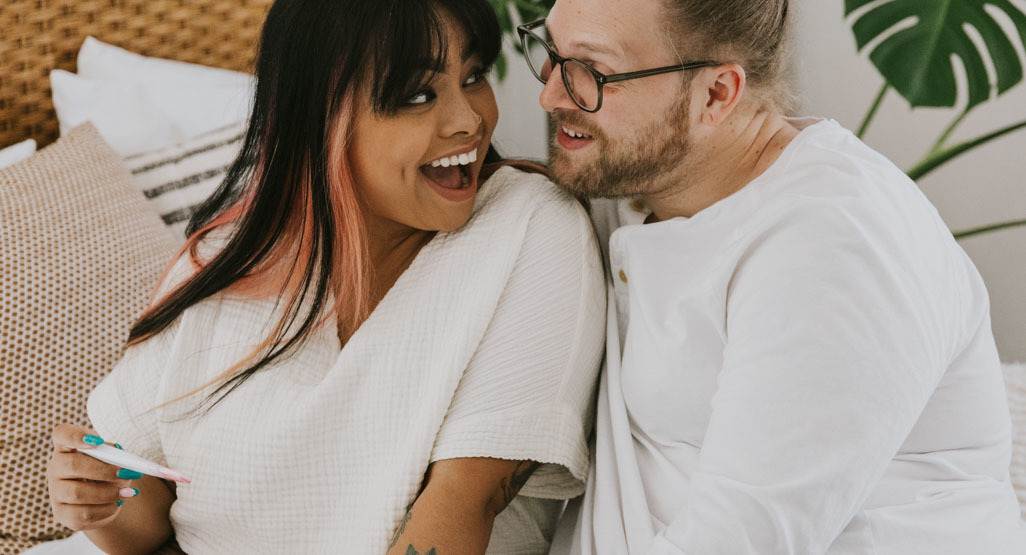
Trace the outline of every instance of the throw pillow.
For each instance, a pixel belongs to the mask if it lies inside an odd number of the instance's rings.
[[[171,229],[179,243],[184,243],[187,223],[201,203],[214,192],[223,180],[228,169],[240,151],[246,131],[246,122],[239,122],[170,147],[130,158],[125,160],[136,186],[150,202],[151,206]]]
[[[31,139],[0,149],[0,169],[12,165],[30,157],[36,151],[36,142]]]
[[[40,542],[66,536],[69,532],[53,521],[44,475],[51,451],[50,433],[60,421],[87,426],[86,399],[89,392],[118,360],[130,326],[145,307],[154,287],[175,252],[175,241],[133,184],[121,158],[103,141],[93,125],[82,125],[22,163],[0,170],[0,315],[0,481],[0,553],[13,554]]]
[[[91,122],[106,142],[121,156],[127,156],[167,146],[187,138],[183,131],[159,107],[140,84],[107,82],[88,79],[63,70],[53,70],[50,74],[53,101],[62,136],[85,122]]]
[[[78,54],[78,75],[57,69],[50,74],[54,105],[62,133],[86,121],[92,121],[107,142],[124,157],[170,146],[248,117],[254,82],[253,75],[199,65],[142,56],[88,37],[83,44]]]

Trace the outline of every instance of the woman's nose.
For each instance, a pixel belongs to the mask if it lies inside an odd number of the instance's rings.
[[[442,131],[444,137],[462,134],[473,135],[477,133],[481,125],[482,117],[473,107],[464,94],[459,94],[451,104],[444,121]]]

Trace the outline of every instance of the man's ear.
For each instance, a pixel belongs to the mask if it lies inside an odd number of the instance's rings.
[[[725,120],[733,111],[741,99],[746,87],[746,73],[740,65],[733,63],[729,63],[714,67],[706,71],[706,75],[698,81],[705,96],[705,102],[702,108],[701,119],[702,123],[711,126],[717,126]]]

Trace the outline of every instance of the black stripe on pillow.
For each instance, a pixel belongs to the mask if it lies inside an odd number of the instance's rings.
[[[137,175],[141,173],[145,173],[169,164],[176,164],[190,157],[209,152],[213,150],[234,144],[244,139],[245,133],[243,133],[224,141],[209,144],[186,152],[177,157],[156,161],[141,167],[130,170],[132,175]]]
[[[184,178],[157,186],[143,191],[143,193],[147,199],[152,199],[169,192],[182,189],[219,176],[226,174],[230,166],[223,166],[223,167],[211,169],[200,173],[191,175]]]
[[[174,224],[189,220],[192,216],[199,208],[202,204],[197,204],[176,210],[166,214],[160,215],[165,224],[170,226]]]

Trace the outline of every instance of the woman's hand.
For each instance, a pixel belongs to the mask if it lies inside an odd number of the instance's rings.
[[[52,508],[56,521],[73,530],[97,530],[113,523],[119,512],[124,499],[138,495],[139,490],[132,487],[130,480],[141,478],[141,474],[105,463],[79,452],[104,443],[102,439],[88,429],[64,423],[57,426],[52,435],[54,450],[47,469],[47,481]]]

